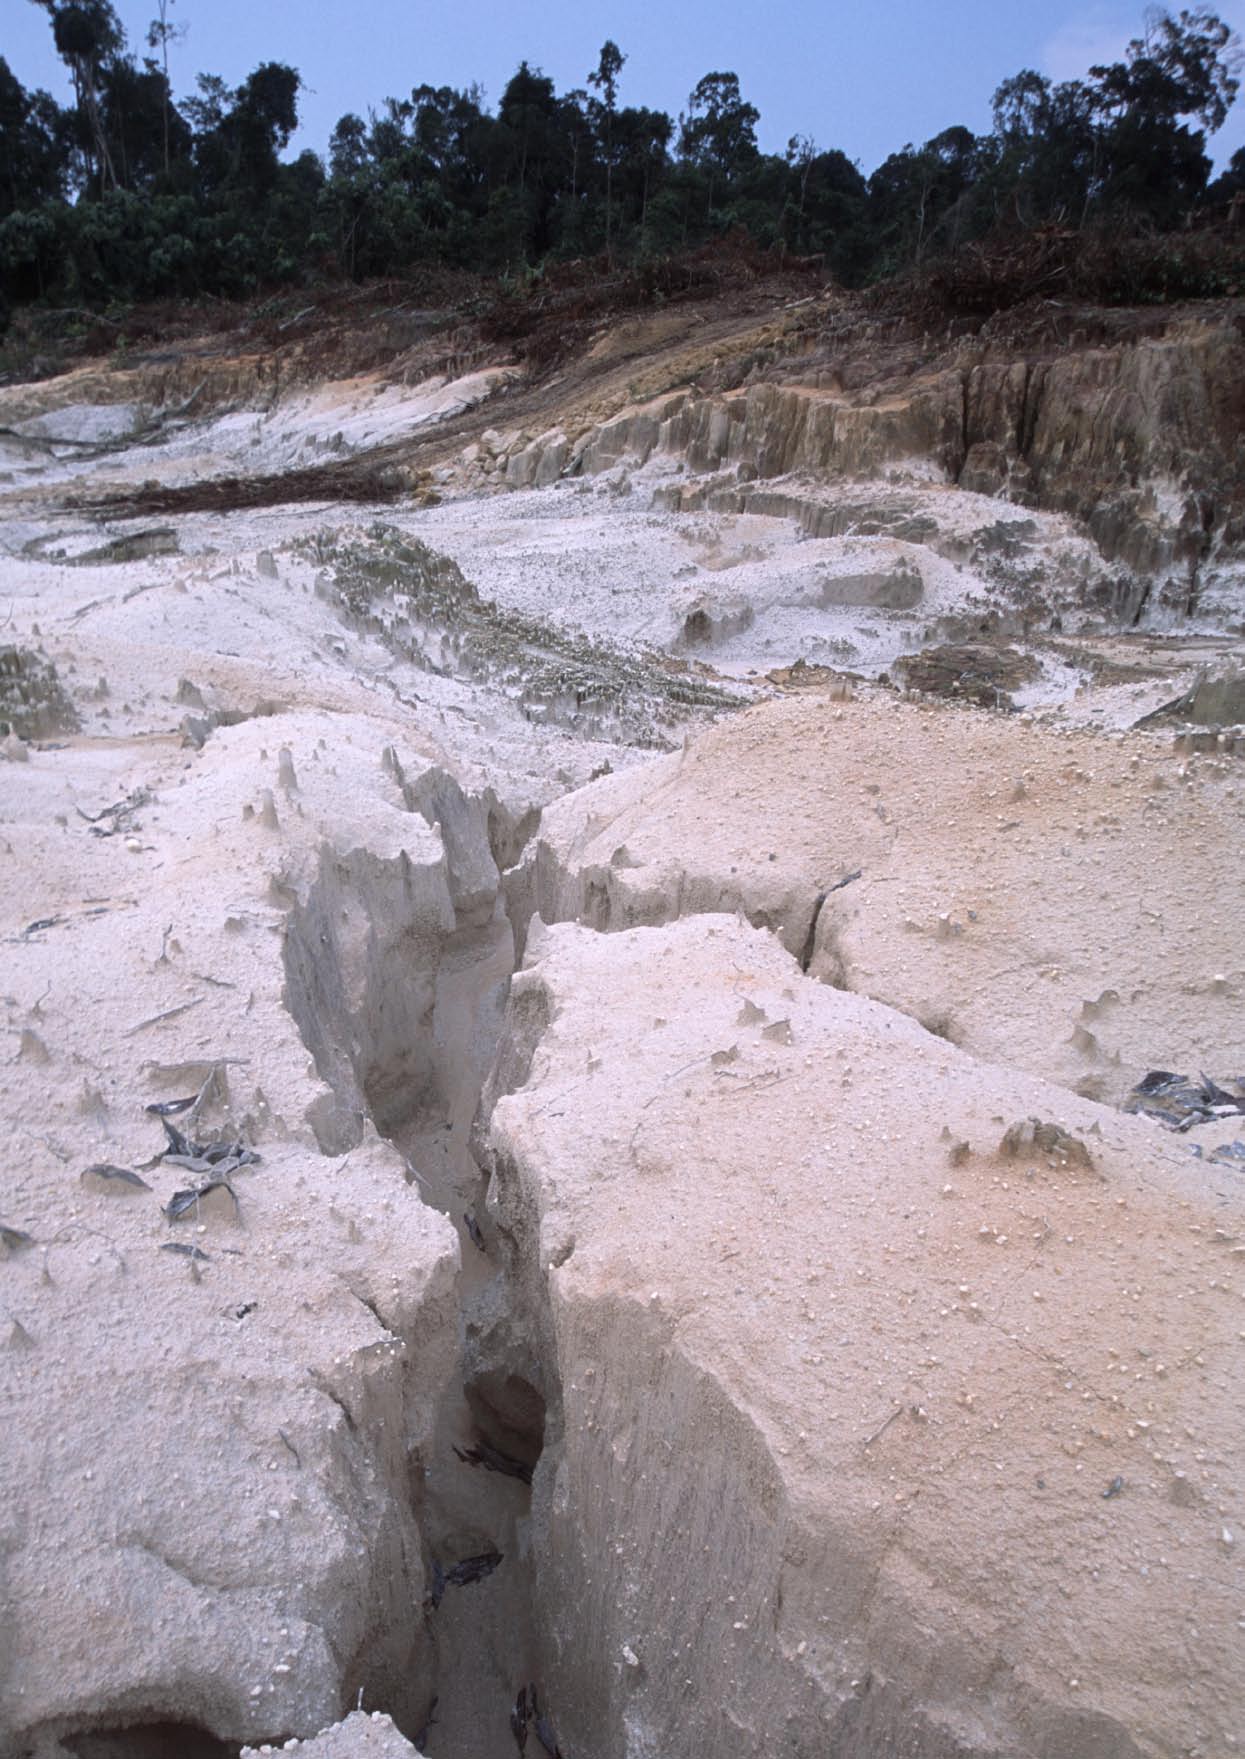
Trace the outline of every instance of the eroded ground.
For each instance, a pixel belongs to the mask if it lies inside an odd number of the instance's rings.
[[[1091,322],[1060,345],[986,337],[940,353],[850,328],[836,301],[762,297],[607,326],[543,377],[496,348],[440,337],[331,382],[220,346],[0,389],[0,843],[5,1025],[0,1362],[5,1390],[0,1749],[43,1759],[220,1753],[312,1735],[362,1705],[324,1749],[502,1757],[527,1741],[572,1755],[814,1754],[1212,1756],[1240,1743],[1242,1213],[1242,576],[1233,398],[1244,380],[1233,308]]]

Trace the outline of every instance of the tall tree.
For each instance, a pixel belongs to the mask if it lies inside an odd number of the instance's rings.
[[[181,107],[194,130],[195,165],[202,193],[213,198],[229,191],[260,199],[275,186],[280,155],[297,126],[297,95],[302,81],[297,71],[282,63],[266,62],[257,67],[236,90],[230,90],[219,76],[199,74],[197,81],[199,96],[185,100]]]
[[[1151,14],[1144,34],[1129,43],[1122,62],[1090,69],[1091,89],[1099,121],[1102,154],[1095,195],[1101,204],[1142,214],[1161,223],[1173,223],[1204,190],[1210,168],[1203,135],[1188,125],[1197,121],[1208,134],[1221,127],[1238,90],[1239,49],[1228,26],[1208,8],[1183,9],[1176,18],[1165,12]]]
[[[1160,224],[1173,224],[1200,198],[1209,172],[1204,133],[1220,128],[1238,91],[1239,50],[1227,25],[1206,8],[1151,15],[1143,35],[1130,41],[1121,62],[1091,67],[1086,80],[1055,84],[1029,69],[1004,82],[994,95],[994,134],[999,153],[993,176],[999,205],[1023,225],[1053,219],[1079,224],[1092,214],[1119,216],[1126,213]]]
[[[157,16],[150,22],[146,40],[150,48],[159,49],[164,80],[163,124],[164,171],[167,180],[170,172],[170,90],[168,50],[170,43],[181,39],[185,35],[186,26],[171,22],[170,9],[176,0],[156,0]]]
[[[867,240],[866,215],[868,187],[859,169],[839,150],[820,151],[809,137],[795,137],[788,145],[786,160],[793,185],[784,218],[783,239],[787,246],[802,252],[823,252],[836,277],[853,285],[859,279]]]
[[[21,210],[32,210],[63,197],[67,170],[68,144],[63,113],[46,91],[26,92],[6,61],[0,56],[0,217]]]
[[[495,186],[490,190],[488,235],[494,242],[488,246],[496,261],[507,263],[542,256],[553,242],[561,149],[558,106],[553,81],[524,61],[504,89],[498,108],[498,125],[490,140],[500,161],[500,183],[505,195]]]
[[[99,99],[104,131],[120,188],[153,189],[163,179],[167,187],[171,144],[174,156],[184,159],[190,154],[190,136],[184,120],[170,107],[167,83],[159,66],[150,58],[139,68],[129,55],[112,56],[101,71]]]
[[[595,106],[602,125],[599,129],[606,169],[606,254],[612,254],[611,235],[613,195],[612,185],[614,164],[614,124],[617,106],[618,79],[626,58],[613,41],[607,39],[601,49],[597,69],[588,75],[588,83],[601,92],[602,96]]]
[[[118,184],[101,113],[99,94],[101,70],[106,61],[124,48],[124,32],[110,0],[33,0],[50,14],[56,50],[71,71],[77,104],[92,161],[95,184],[103,191]]]
[[[680,151],[684,159],[701,170],[708,179],[707,212],[712,212],[715,181],[720,185],[729,185],[732,178],[758,155],[755,128],[760,118],[758,109],[742,99],[739,78],[734,72],[712,72],[703,77],[690,95],[680,138]]]
[[[669,169],[669,148],[674,126],[668,114],[643,107],[627,107],[620,111],[616,120],[616,135],[618,146],[618,165],[624,213],[639,229],[639,248],[642,254],[648,249],[648,217],[650,200]]]

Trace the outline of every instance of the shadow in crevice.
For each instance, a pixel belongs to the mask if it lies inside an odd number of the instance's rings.
[[[477,1451],[482,1452],[486,1469],[490,1460],[510,1463],[509,1475],[518,1477],[522,1471],[529,1483],[543,1451],[546,1413],[545,1397],[529,1379],[504,1367],[479,1371],[464,1384],[466,1404],[476,1424],[478,1434]],[[491,1469],[504,1471],[507,1467],[495,1463]]]
[[[60,1750],[74,1759],[233,1759],[238,1750],[236,1743],[228,1743],[191,1724],[168,1722],[86,1731],[60,1736]]]

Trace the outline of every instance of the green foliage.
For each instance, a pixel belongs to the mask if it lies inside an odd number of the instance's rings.
[[[41,299],[91,307],[117,301],[243,294],[319,276],[378,277],[429,263],[522,279],[539,266],[602,256],[611,272],[742,234],[776,256],[821,257],[834,277],[851,286],[962,256],[965,284],[992,298],[978,243],[1039,228],[1176,230],[1200,210],[1237,213],[1245,196],[1245,152],[1209,188],[1205,136],[1220,126],[1237,93],[1239,50],[1225,23],[1204,7],[1154,15],[1118,61],[1061,84],[1024,69],[995,92],[992,129],[981,137],[960,126],[895,152],[867,178],[842,153],[795,135],[782,156],[760,151],[757,114],[732,71],[707,72],[690,94],[678,127],[666,113],[621,102],[625,53],[607,39],[584,87],[561,94],[541,70],[523,61],[490,112],[480,90],[420,85],[365,115],[345,114],[332,132],[325,164],[314,153],[284,159],[298,120],[299,73],[281,60],[262,63],[236,89],[205,73],[179,105],[172,100],[167,53],[182,33],[162,0],[145,39],[155,58],[135,60],[110,0],[33,0],[47,13],[55,44],[73,79],[73,102],[62,108],[45,92],[27,92],[0,58],[0,308]],[[1118,280],[1150,298],[1210,284],[1218,273],[1203,250],[1173,244],[1134,259],[1117,253]]]
[[[0,56],[0,216],[58,200],[64,195],[67,181],[65,116],[46,92],[26,93],[4,59]]]
[[[679,148],[688,161],[726,180],[751,163],[757,155],[755,127],[760,118],[756,108],[742,99],[738,77],[733,73],[714,72],[703,76],[690,95]]]

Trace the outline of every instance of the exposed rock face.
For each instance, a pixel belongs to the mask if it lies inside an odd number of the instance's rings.
[[[483,361],[433,362],[434,336],[376,376],[343,326],[333,357],[356,381],[309,387],[317,341],[209,354],[201,402],[264,392],[251,412],[200,409],[196,356],[6,390],[0,668],[0,1119],[10,1147],[0,1206],[0,1759],[231,1759],[248,1750],[512,1759],[518,1746],[585,1759],[710,1759],[729,1753],[869,1759],[1216,1759],[1238,1748],[1242,1409],[1230,1377],[1240,1338],[1241,803],[1239,642],[1212,624],[1173,644],[1095,625],[1159,609],[1240,618],[1237,316],[1108,314],[1078,338],[1053,306],[1050,338],[886,339],[861,304],[838,296],[638,318],[543,382]],[[910,685],[955,687],[953,705],[874,686],[908,656]],[[1144,1117],[1108,1109],[1150,1068]],[[382,527],[356,507],[403,490]]]
[[[828,606],[866,606],[884,610],[910,610],[920,603],[923,592],[921,573],[913,565],[901,561],[896,567],[880,573],[844,574],[828,578],[823,589],[824,603]]]
[[[1161,719],[1214,728],[1238,726],[1245,723],[1245,672],[1236,667],[1205,673],[1178,699],[1147,719]]]
[[[971,368],[964,384],[964,452],[958,468],[961,485],[1071,512],[1086,524],[1104,551],[1145,573],[1166,573],[1175,587],[1183,566],[1195,591],[1196,570],[1219,538],[1240,544],[1242,416],[1245,412],[1245,348],[1238,324],[1192,320],[1122,348],[1091,349],[1024,363],[982,363]]]
[[[771,937],[721,917],[604,937],[570,925],[539,933],[512,996],[513,1029],[491,1114],[491,1210],[508,1246],[519,1308],[546,1353],[551,1419],[536,1481],[534,1542],[547,1700],[563,1751],[677,1756],[729,1751],[1051,1759],[1229,1752],[1245,1734],[1236,1688],[1239,1506],[1230,1471],[1245,1437],[1229,1368],[1239,1317],[1226,1297],[1242,1208],[1177,1140],[1149,1125],[968,1057],[887,1009],[807,980]],[[1031,1116],[1081,1152],[1061,1155],[1004,1130]]]
[[[557,428],[540,436],[526,447],[510,454],[505,468],[504,479],[508,488],[545,487],[557,480],[565,467],[570,454],[570,447],[565,435]]]
[[[548,809],[523,871],[509,877],[515,911],[615,930],[703,910],[736,913],[773,930],[815,976],[884,1001],[982,1057],[1019,1066],[1096,1098],[1119,1100],[1147,1068],[1245,1067],[1239,1000],[1245,981],[1238,944],[1245,894],[1239,861],[1239,764],[1231,758],[1182,761],[1166,734],[1136,735],[1131,748],[1105,737],[1056,735],[1010,718],[877,699],[838,704],[811,694],[725,720],[643,771],[610,776]]]
[[[681,454],[695,474],[732,467],[743,477],[878,477],[897,466],[927,471],[964,489],[1070,514],[1089,531],[1104,556],[1133,570],[1172,610],[1239,617],[1245,415],[1245,346],[1236,312],[1213,319],[1191,316],[1158,322],[1154,333],[1070,349],[1029,347],[1022,358],[997,358],[980,342],[926,361],[901,378],[860,369],[847,390],[829,351],[786,369],[786,382],[757,383],[709,397],[681,391],[619,416],[578,439],[570,451],[569,467],[592,472],[660,451]],[[1139,587],[1101,608],[1133,618],[1151,594]],[[763,490],[738,490],[740,510],[763,511]],[[524,481],[535,480],[537,446],[525,454]]]

